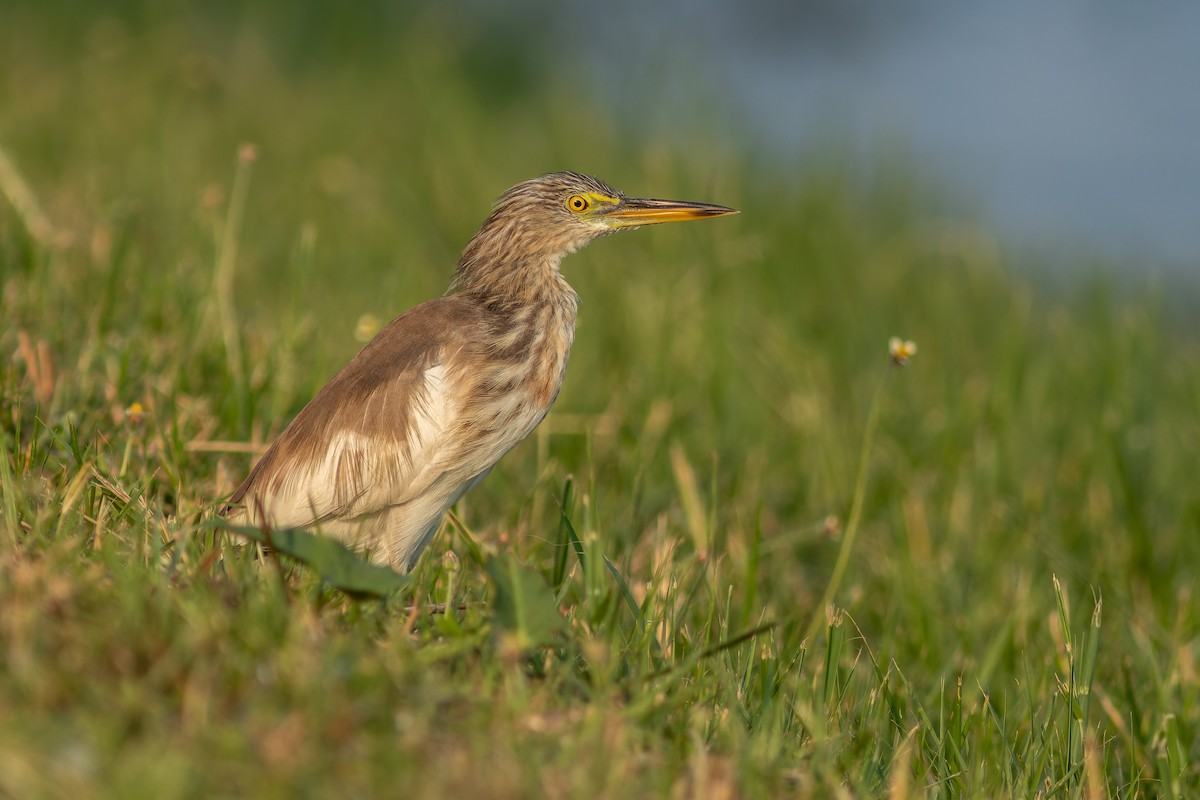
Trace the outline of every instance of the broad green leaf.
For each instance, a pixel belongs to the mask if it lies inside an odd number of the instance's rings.
[[[298,560],[315,571],[323,580],[338,589],[356,597],[386,597],[406,585],[408,579],[387,567],[368,563],[344,545],[329,537],[317,535],[298,529],[268,531],[252,526],[222,525],[217,529],[230,531],[270,547],[277,552]]]
[[[530,648],[553,643],[555,636],[564,628],[564,621],[551,590],[539,573],[519,561],[510,552],[501,556],[488,558],[485,568],[494,585],[493,613],[497,629],[515,634],[521,648]]]

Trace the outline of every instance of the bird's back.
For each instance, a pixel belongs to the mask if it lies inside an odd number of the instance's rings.
[[[545,415],[561,387],[574,329],[575,299],[569,288],[537,301],[515,306],[492,305],[463,295],[443,297],[411,309],[388,325],[315,396],[278,438],[229,501],[227,512],[232,521],[281,528],[316,526],[321,532],[371,552],[374,559],[405,571],[436,530],[445,511],[505,453],[531,432]]]

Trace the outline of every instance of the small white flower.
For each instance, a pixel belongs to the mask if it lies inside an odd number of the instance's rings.
[[[903,340],[898,337],[891,337],[888,344],[889,355],[893,364],[897,366],[906,366],[911,358],[916,354],[918,348],[916,344],[912,341]]]

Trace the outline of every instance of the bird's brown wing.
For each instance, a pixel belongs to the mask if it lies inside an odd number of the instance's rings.
[[[470,349],[474,340],[471,308],[461,300],[448,296],[418,306],[390,323],[314,397],[279,437],[230,499],[230,508],[241,506],[246,520],[281,527],[300,527],[327,520],[358,518],[410,501],[440,477],[451,433],[462,415],[465,373],[460,364],[463,348]]]

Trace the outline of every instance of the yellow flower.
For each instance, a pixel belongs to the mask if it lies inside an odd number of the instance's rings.
[[[136,401],[126,408],[124,412],[126,420],[131,426],[139,426],[144,420],[145,410],[141,403]]]
[[[371,314],[364,314],[358,319],[355,330],[355,339],[361,342],[366,342],[372,339],[380,329],[381,325],[379,318]]]
[[[898,337],[891,337],[888,344],[889,353],[892,363],[897,366],[906,366],[911,358],[917,353],[917,346],[914,342],[903,340]]]

